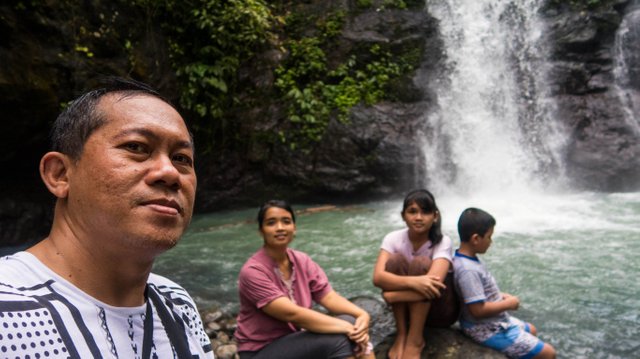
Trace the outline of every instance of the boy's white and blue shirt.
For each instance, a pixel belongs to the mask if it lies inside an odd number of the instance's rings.
[[[529,333],[528,325],[505,311],[495,316],[481,319],[474,318],[470,313],[468,307],[471,304],[485,302],[494,302],[502,299],[502,295],[495,279],[488,270],[483,262],[479,258],[463,255],[456,250],[453,258],[454,278],[456,289],[464,304],[459,321],[461,328],[465,334],[480,343],[500,351],[512,358],[531,358],[542,350],[544,343],[536,337]]]

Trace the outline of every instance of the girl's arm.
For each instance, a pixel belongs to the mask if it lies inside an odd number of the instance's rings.
[[[353,332],[354,327],[350,322],[321,313],[314,310],[302,307],[295,304],[288,298],[284,297],[279,297],[272,301],[261,309],[270,316],[284,322],[290,322],[299,327],[312,332],[321,333],[344,334],[349,334]]]
[[[374,268],[373,281],[374,285],[386,291],[413,291],[422,296],[422,300],[426,298],[434,298],[440,295],[440,291],[445,288],[443,282],[448,270],[449,264],[448,260],[439,258],[434,261],[428,273],[421,276],[401,276],[386,271],[385,266],[390,254],[386,251],[381,249]]]
[[[480,319],[494,316],[498,315],[503,312],[509,310],[517,310],[519,306],[519,301],[518,297],[510,295],[506,293],[502,293],[503,299],[499,301],[495,302],[481,302],[470,304],[468,306],[469,311],[474,318]]]

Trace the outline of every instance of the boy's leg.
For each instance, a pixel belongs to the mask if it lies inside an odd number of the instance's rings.
[[[407,303],[396,303],[391,304],[396,326],[396,337],[394,342],[388,353],[389,359],[401,359],[403,355],[407,335],[408,321],[408,308]],[[396,253],[390,255],[385,266],[386,271],[395,274],[405,276],[408,274],[408,262],[404,256]]]
[[[502,352],[511,358],[519,358],[554,359],[556,355],[555,350],[552,346],[543,342],[534,335],[527,331],[527,323],[524,322],[514,317],[510,317],[510,327],[497,333],[481,343]]]
[[[533,359],[556,359],[556,352],[554,347],[547,343],[544,343],[542,350],[538,354],[533,357]],[[535,336],[537,336],[537,330],[535,326],[531,323],[525,321],[525,330]]]

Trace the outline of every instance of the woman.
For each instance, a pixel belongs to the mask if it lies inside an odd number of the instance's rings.
[[[392,306],[397,330],[396,339],[389,352],[389,359],[419,359],[425,344],[423,334],[425,325],[445,327],[451,325],[457,320],[459,304],[455,295],[450,267],[452,259],[452,244],[450,238],[441,234],[441,217],[433,196],[429,191],[421,189],[410,192],[405,198],[401,214],[407,228],[388,233],[384,238],[374,270],[374,285],[382,289],[384,300]]]
[[[374,358],[369,341],[368,330],[370,318],[368,313],[333,291],[323,270],[304,253],[288,247],[294,237],[296,230],[294,211],[286,201],[272,200],[263,204],[258,213],[258,225],[264,244],[244,265],[240,271],[238,284],[239,288],[240,305],[235,336],[238,343],[238,351],[241,359],[277,358],[281,359],[316,358],[321,359],[336,358]],[[311,309],[313,300],[332,313],[345,316],[334,317]]]

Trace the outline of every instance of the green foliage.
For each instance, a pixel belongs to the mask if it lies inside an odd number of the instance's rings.
[[[263,0],[197,0],[193,1],[171,0],[137,0],[139,4],[148,8],[150,13],[161,14],[164,30],[168,36],[170,53],[181,88],[180,105],[201,117],[194,125],[195,130],[206,137],[212,142],[222,142],[233,137],[236,133],[236,125],[227,119],[226,112],[238,102],[236,87],[238,83],[237,74],[242,64],[253,56],[258,49],[265,46],[275,38],[273,30],[280,19],[273,15],[267,3]]]
[[[336,118],[340,121],[347,121],[350,109],[357,104],[372,104],[385,98],[385,92],[390,82],[413,69],[413,65],[402,57],[393,62],[389,49],[376,45],[357,54],[333,54],[330,64],[326,54],[336,50],[336,40],[342,32],[347,14],[343,11],[333,11],[327,14],[310,14],[295,10],[294,4],[268,0],[195,0],[191,1],[173,0],[135,0],[135,4],[144,8],[157,21],[161,22],[169,43],[169,51],[180,86],[180,105],[191,112],[200,120],[193,122],[196,137],[205,142],[204,148],[208,150],[231,145],[246,138],[242,125],[229,114],[246,104],[237,97],[241,93],[247,93],[248,89],[239,87],[238,71],[247,66],[257,53],[268,48],[276,48],[286,52],[288,56],[275,71],[276,98],[262,99],[279,102],[287,106],[287,120],[279,124],[279,132],[273,140],[279,140],[295,149],[308,150],[321,140],[331,119]],[[131,53],[132,43],[124,41],[123,49]],[[277,16],[276,8],[286,17]],[[406,4],[402,0],[389,3]]]
[[[372,7],[373,5],[373,1],[371,0],[356,0],[356,6],[363,9]]]
[[[328,68],[326,55],[323,48],[329,45],[323,40],[330,37],[325,35],[320,37],[307,37],[297,40],[293,39],[285,43],[289,50],[289,57],[276,71],[277,78],[276,85],[289,103],[288,114],[290,125],[287,135],[280,133],[280,140],[289,144],[292,149],[298,148],[307,150],[322,139],[331,118],[335,115],[340,122],[347,122],[350,108],[361,103],[371,105],[385,98],[385,89],[391,80],[413,69],[409,64],[404,66],[392,61],[390,52],[384,50],[378,45],[372,45],[367,55],[360,58],[352,54],[347,60],[331,69]]]
[[[407,8],[407,4],[402,0],[384,0],[383,3],[383,7],[388,8],[406,9]]]

